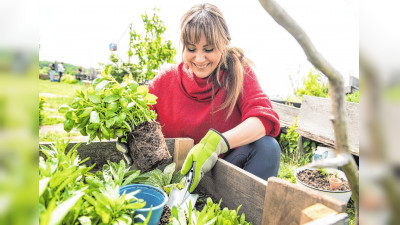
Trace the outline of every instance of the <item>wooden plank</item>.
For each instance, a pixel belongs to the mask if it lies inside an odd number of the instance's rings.
[[[246,221],[249,221],[256,225],[261,223],[263,212],[265,196],[267,185],[268,182],[236,166],[222,159],[218,159],[217,163],[212,170],[205,174],[203,178],[199,184],[198,188],[205,191],[206,193],[210,193],[216,199],[222,199],[224,205],[231,209],[236,209],[239,205],[243,205],[238,213],[245,213]]]
[[[300,109],[295,107],[279,103],[273,102],[271,102],[274,110],[278,113],[281,125],[282,126],[284,126],[289,127],[294,125],[296,121],[296,119],[300,112]]]
[[[331,120],[331,100],[327,98],[316,97],[312,96],[303,96],[303,99],[299,115],[297,132],[302,136],[321,143],[334,147],[335,143],[333,126]],[[350,150],[355,155],[359,156],[359,103],[345,102],[347,122],[347,126]]]
[[[337,213],[336,211],[329,208],[322,204],[318,203],[306,208],[301,212],[300,225],[303,225],[309,222],[328,216],[332,215],[336,215]]]
[[[304,224],[305,225],[348,225],[349,223],[348,213],[340,213],[340,214],[332,215],[327,216],[311,222]]]
[[[85,163],[88,167],[96,163],[95,167],[94,167],[91,172],[101,170],[104,164],[107,164],[107,160],[114,162],[119,162],[124,159],[123,154],[119,152],[116,148],[116,141],[106,141],[98,142],[100,141],[95,141],[90,144],[82,143],[77,149],[78,154],[81,160],[90,157],[90,159]],[[188,138],[167,138],[165,140],[169,151],[172,156],[174,156],[174,153],[178,152],[180,156],[177,159],[182,167],[182,155],[188,152],[189,147],[193,146],[193,140]],[[67,147],[66,152],[67,152],[76,144],[81,142],[70,142]],[[40,142],[38,146],[45,146],[49,147],[52,142]],[[43,153],[39,152],[40,156],[44,157]],[[161,170],[166,164],[165,164],[159,167]],[[136,168],[132,165],[131,170]],[[167,163],[168,164],[172,162],[172,158],[171,161]],[[182,151],[179,149],[182,148]]]
[[[301,211],[306,208],[315,204],[320,203],[340,213],[346,211],[346,204],[343,202],[333,198],[321,194],[313,190],[308,189],[299,185],[290,183],[284,180],[274,177],[270,177],[268,180],[268,185],[265,197],[264,206],[264,213],[262,219],[262,223],[257,224],[267,224],[271,225],[278,224],[292,225],[300,223]]]
[[[175,172],[181,169],[185,159],[186,159],[186,157],[189,152],[194,145],[194,140],[190,138],[177,138],[176,140],[175,138],[174,152],[170,154],[173,156],[173,160],[176,164],[176,167]]]

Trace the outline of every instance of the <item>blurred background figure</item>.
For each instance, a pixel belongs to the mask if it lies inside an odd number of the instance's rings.
[[[61,80],[61,78],[64,72],[64,69],[63,62],[62,62],[58,64],[58,70],[57,68],[59,75],[58,82],[62,81]]]
[[[56,72],[56,63],[58,62],[54,61],[56,62],[52,63],[49,65],[50,69],[50,81],[55,81],[54,76]]]

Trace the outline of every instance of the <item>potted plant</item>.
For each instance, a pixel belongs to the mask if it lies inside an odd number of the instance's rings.
[[[118,142],[126,143],[128,150],[122,153],[130,155],[136,168],[144,172],[149,171],[162,164],[169,162],[172,157],[169,152],[162,133],[160,125],[155,121],[157,114],[148,107],[155,104],[157,98],[155,95],[148,93],[148,88],[143,85],[141,86],[133,80],[131,76],[125,78],[122,83],[117,82],[114,77],[110,74],[111,66],[106,66],[100,77],[94,80],[92,86],[83,91],[76,91],[75,96],[76,97],[70,105],[63,105],[59,107],[59,113],[65,113],[64,130],[69,132],[74,128],[80,132],[83,136],[89,136],[88,145],[97,137],[100,141],[118,138]]]
[[[307,188],[314,189],[322,194],[327,195],[347,203],[351,196],[351,190],[345,174],[341,171],[337,169],[316,169],[305,167],[301,167],[296,169],[294,175],[297,183]]]

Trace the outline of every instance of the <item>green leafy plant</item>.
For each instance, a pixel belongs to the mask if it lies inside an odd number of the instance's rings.
[[[311,161],[313,149],[314,151],[317,147],[315,142],[308,139],[303,139],[303,147],[305,154],[300,157],[297,156],[299,151],[298,144],[299,135],[296,131],[297,125],[297,118],[294,125],[288,128],[286,134],[282,133],[279,140],[279,145],[280,143],[282,153],[281,156],[281,160],[286,163],[298,165],[303,165]]]
[[[74,75],[66,74],[64,74],[61,79],[61,82],[69,84],[74,84],[78,83],[78,81],[75,77]]]
[[[287,97],[286,100],[287,101],[301,102],[304,95],[314,96],[319,97],[328,97],[328,84],[326,79],[320,72],[315,69],[311,70],[310,70],[309,74],[301,81],[293,81],[293,79],[290,75],[290,77],[294,91],[293,95]],[[300,83],[301,84],[296,86],[293,84],[298,84],[296,83]]]
[[[346,101],[359,103],[359,92],[357,89],[355,92],[350,94],[346,95]]]
[[[51,69],[49,68],[51,67],[45,66],[44,67],[39,69],[39,74],[48,75],[49,74]]]
[[[142,182],[142,183],[154,186],[164,190],[169,195],[171,191],[172,188],[181,189],[184,187],[185,183],[185,177],[181,175],[180,171],[174,174],[175,169],[176,165],[175,163],[172,163],[165,167],[163,171],[159,170],[161,169],[156,169],[148,172],[142,175],[145,179],[146,177],[148,179]]]
[[[172,46],[172,42],[169,40],[165,40],[164,36],[163,36],[166,29],[163,23],[157,14],[158,9],[154,9],[154,13],[152,17],[149,17],[146,13],[142,15],[142,19],[146,32],[144,35],[140,34],[131,28],[130,31],[130,40],[128,53],[128,60],[126,63],[115,54],[111,54],[110,58],[112,67],[111,73],[117,81],[121,82],[125,76],[132,75],[134,80],[140,83],[150,80],[155,76],[157,71],[164,62],[172,63],[177,50]],[[133,55],[137,59],[137,63],[132,63],[132,59]]]
[[[39,96],[39,125],[42,125],[43,121],[45,116],[44,105],[46,101],[45,97],[41,96]]]
[[[64,130],[68,132],[75,128],[84,136],[89,136],[88,143],[91,143],[97,136],[99,140],[121,137],[121,141],[126,143],[126,135],[134,129],[140,124],[146,121],[154,121],[156,118],[156,113],[147,106],[152,105],[156,103],[157,96],[148,93],[148,89],[145,85],[140,86],[130,77],[125,78],[121,84],[114,79],[110,74],[111,66],[106,66],[105,70],[102,72],[102,76],[93,81],[93,86],[83,91],[78,90],[75,94],[76,97],[70,105],[62,105],[58,108],[60,113],[65,113]]]
[[[241,207],[241,205],[235,210],[231,210],[225,207],[221,211],[220,205],[221,201],[217,204],[212,202],[211,198],[207,198],[207,203],[201,211],[193,210],[189,202],[188,215],[188,223],[186,220],[186,216],[184,211],[178,206],[173,206],[171,213],[171,220],[170,225],[209,225],[214,225],[212,224],[221,225],[227,224],[236,225],[247,225],[252,223],[245,221],[245,214],[243,213],[239,216],[238,212]]]
[[[323,77],[322,77],[320,72],[316,71],[310,71],[308,75],[303,81],[302,85],[296,88],[295,91],[295,95],[301,97],[304,95],[307,95],[321,97],[327,97],[328,95],[328,86],[327,82],[323,80]]]
[[[46,156],[46,160],[40,156],[39,171],[39,224],[129,224],[133,223],[132,217],[135,210],[144,207],[146,203],[142,199],[138,199],[134,196],[137,192],[126,194],[120,196],[119,191],[120,184],[126,184],[138,177],[138,171],[134,171],[129,176],[123,160],[118,164],[109,162],[109,165],[104,165],[102,173],[100,171],[94,175],[88,171],[95,166],[87,167],[83,164],[88,158],[82,161],[80,160],[76,150],[80,144],[75,145],[68,153],[65,153],[68,142],[59,140],[49,148],[42,145],[42,151]],[[145,222],[149,222],[150,216],[145,218],[139,215]]]

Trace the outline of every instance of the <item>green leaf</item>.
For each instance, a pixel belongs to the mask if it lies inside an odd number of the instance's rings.
[[[58,112],[61,113],[66,113],[70,108],[68,105],[64,104],[62,105],[58,108]]]
[[[83,113],[78,116],[79,118],[83,118],[84,117],[89,116],[93,108],[94,107],[89,107],[85,109]]]
[[[90,122],[93,123],[100,123],[99,113],[98,115],[97,111],[92,111],[90,114]]]
[[[144,97],[147,95],[148,91],[148,90],[147,86],[143,85],[142,85],[138,87],[137,88],[137,92],[139,93]]]
[[[147,104],[151,105],[156,104],[157,96],[156,96],[152,94],[148,93],[144,99],[147,103]]]
[[[122,186],[124,186],[130,184],[131,184],[131,182],[137,178],[140,174],[140,171],[138,170],[136,171],[128,177],[127,177],[123,183],[122,182]]]
[[[47,178],[40,179],[39,184],[39,197],[43,194],[46,189],[48,184],[50,180],[50,178],[46,177]]]
[[[74,125],[74,121],[69,119],[65,119],[67,120],[64,120],[64,129],[66,132],[70,132],[72,129]]]
[[[102,81],[96,85],[95,90],[96,93],[98,93],[105,88],[110,81],[106,80],[104,80]]]
[[[163,186],[170,184],[171,180],[172,180],[173,174],[174,173],[176,164],[174,162],[165,167],[164,171],[162,172],[164,173],[163,176]]]
[[[92,224],[90,219],[91,218],[86,216],[82,216],[78,218],[79,223],[82,225],[90,225]]]
[[[106,127],[109,128],[115,124],[115,122],[114,118],[109,118],[111,119],[106,120]]]
[[[101,103],[101,99],[99,95],[93,94],[88,94],[88,97],[91,102],[97,104],[97,103]]]
[[[106,78],[100,77],[96,78],[92,83],[92,86],[95,86],[99,83],[105,79]]]
[[[76,203],[84,194],[83,192],[79,192],[72,197],[58,205],[51,214],[50,219],[48,225],[55,225],[60,224],[69,211],[69,210],[73,208]]]
[[[109,96],[108,96],[104,98],[104,102],[109,103],[113,102],[119,99],[121,97],[118,95],[111,95]]]

